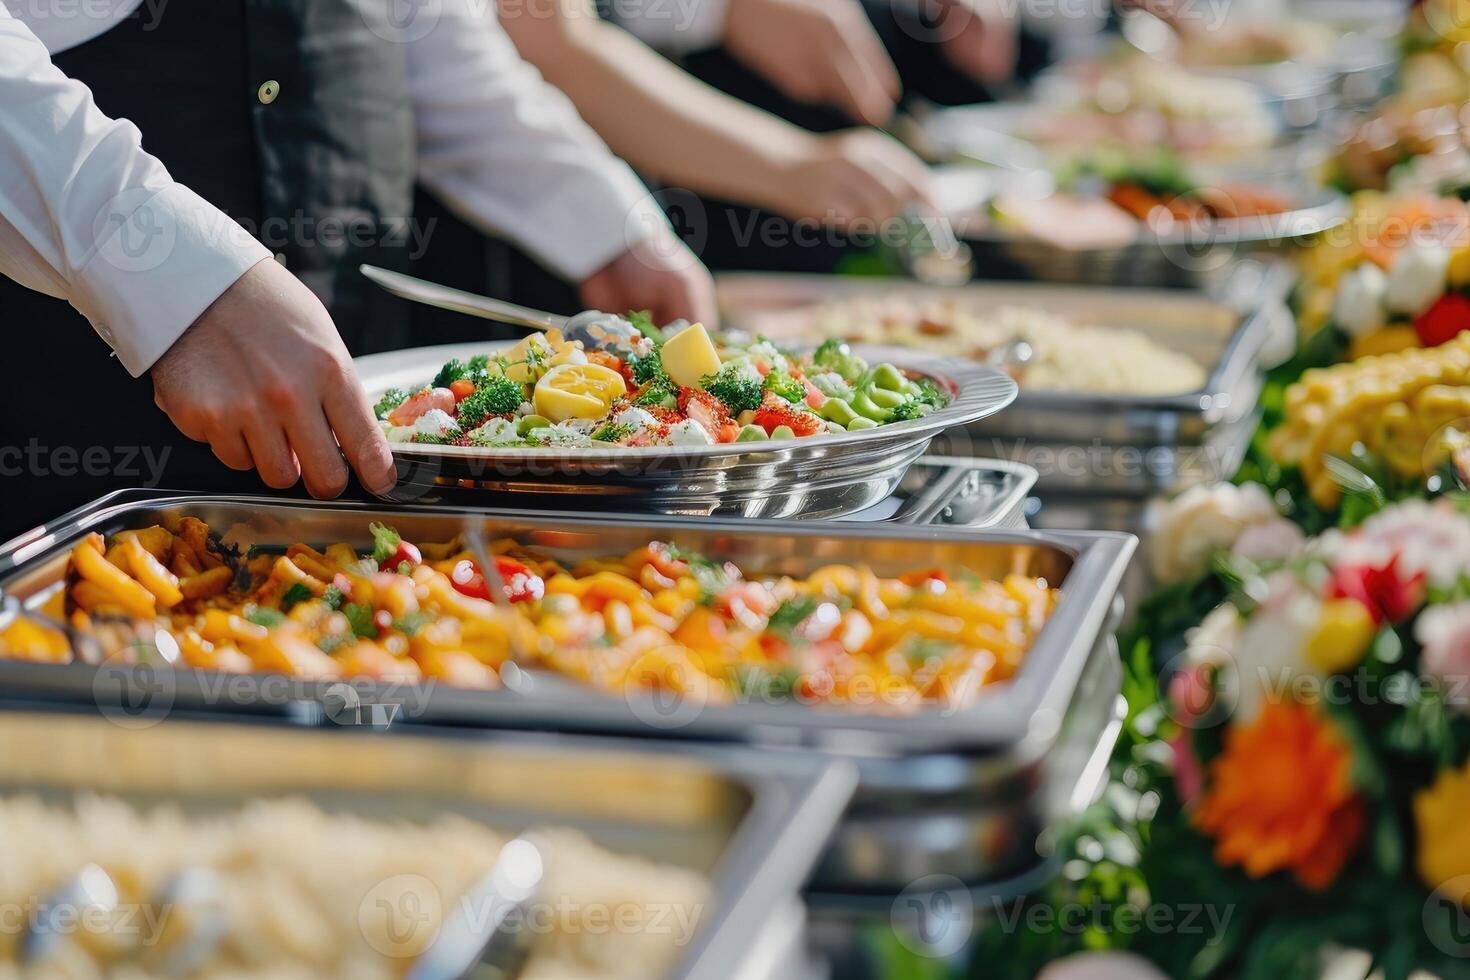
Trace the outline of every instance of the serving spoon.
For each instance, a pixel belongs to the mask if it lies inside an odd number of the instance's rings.
[[[445,286],[405,274],[363,263],[359,268],[363,275],[393,295],[418,303],[482,318],[535,331],[559,330],[570,336],[575,331],[580,333],[593,325],[616,319],[613,315],[601,311],[587,310],[570,317],[539,310]]]

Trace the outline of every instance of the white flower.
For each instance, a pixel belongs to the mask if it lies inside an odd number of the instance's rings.
[[[1414,626],[1414,636],[1422,648],[1421,665],[1424,673],[1443,682],[1446,699],[1462,711],[1470,711],[1470,600],[1430,607],[1421,614]]]
[[[1338,286],[1333,309],[1333,321],[1354,338],[1383,328],[1388,320],[1385,305],[1388,287],[1388,278],[1378,266],[1371,262],[1366,262],[1343,276]]]
[[[1249,525],[1275,521],[1278,516],[1275,506],[1263,488],[1255,484],[1236,485],[1225,483],[1194,486],[1164,506],[1151,541],[1151,561],[1156,578],[1161,582],[1182,581],[1202,573],[1214,552],[1230,549],[1243,530]]]
[[[1232,548],[1234,554],[1258,563],[1269,561],[1283,561],[1297,556],[1304,549],[1305,537],[1299,526],[1284,518],[1269,521],[1250,524],[1241,531]]]
[[[1451,252],[1441,245],[1410,245],[1401,251],[1394,261],[1387,278],[1386,302],[1390,311],[1413,317],[1422,313],[1445,293],[1447,272]]]
[[[456,428],[456,423],[450,415],[441,409],[430,409],[414,421],[412,428],[415,433],[440,436]]]
[[[1305,643],[1316,627],[1321,607],[1320,599],[1301,584],[1289,571],[1281,570],[1267,576],[1266,596],[1248,616],[1242,618],[1233,604],[1226,602],[1207,615],[1200,625],[1186,633],[1186,659],[1193,664],[1212,664],[1221,668],[1222,699],[1232,710],[1231,721],[1247,723],[1257,718],[1266,702],[1288,698],[1297,679],[1319,674],[1305,658]]]

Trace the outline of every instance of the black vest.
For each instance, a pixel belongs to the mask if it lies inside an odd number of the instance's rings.
[[[53,57],[60,70],[88,85],[103,113],[133,121],[143,134],[143,148],[162,160],[174,177],[242,223],[324,301],[354,355],[408,345],[407,305],[387,296],[356,273],[360,262],[406,268],[414,182],[414,127],[405,82],[405,52],[384,0],[171,0],[153,22],[147,7],[99,37]],[[149,379],[130,379],[83,318],[65,304],[0,278],[0,338],[11,347],[0,455],[0,538],[107,490],[150,483],[182,489],[260,489],[253,475],[243,480],[217,463],[207,448],[188,443],[153,405]],[[126,451],[145,448],[157,455],[170,449],[167,470],[122,463]],[[99,449],[105,451],[109,465],[81,467],[74,460]],[[9,447],[23,447],[20,463]]]

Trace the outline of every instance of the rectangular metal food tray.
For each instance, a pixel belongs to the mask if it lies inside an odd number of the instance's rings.
[[[719,297],[727,325],[784,340],[815,340],[803,331],[808,315],[823,303],[865,296],[913,296],[916,302],[953,299],[982,310],[1006,306],[1031,306],[1089,325],[1133,330],[1197,361],[1209,372],[1200,390],[1172,395],[1107,395],[1022,388],[1014,404],[1003,412],[942,434],[931,445],[930,453],[1003,458],[1028,464],[1038,469],[1040,490],[1144,496],[1230,475],[1249,443],[1262,384],[1258,358],[1273,332],[1286,325],[1284,270],[1265,266],[1214,293],[1018,283],[975,282],[961,287],[932,287],[894,280],[775,274],[732,274],[718,279]]]
[[[618,698],[530,670],[514,688],[478,692],[440,685],[398,690],[354,683],[363,704],[393,704],[402,722],[652,737],[666,743],[740,742],[776,750],[856,759],[863,785],[844,829],[868,844],[835,845],[844,857],[825,864],[821,884],[834,890],[901,889],[924,862],[966,879],[981,879],[1034,854],[1035,835],[968,835],[956,840],[887,832],[896,812],[918,820],[979,820],[1029,826],[1040,820],[1043,789],[1061,777],[1048,777],[1065,739],[1080,740],[1090,751],[1103,738],[1120,680],[1105,636],[1119,617],[1114,595],[1137,540],[1130,535],[1101,532],[1057,534],[831,522],[771,523],[516,512],[466,512],[201,496],[154,499],[141,492],[123,492],[89,506],[0,548],[0,591],[21,601],[37,602],[60,582],[70,547],[84,534],[173,521],[186,514],[202,519],[231,543],[283,546],[299,540],[315,544],[342,541],[367,549],[369,521],[390,522],[411,541],[449,540],[470,520],[480,521],[489,537],[511,537],[569,562],[591,555],[621,554],[660,539],[757,572],[799,575],[833,562],[865,563],[882,576],[921,566],[962,567],[987,577],[1013,572],[1044,576],[1064,593],[1014,680],[985,690],[967,707],[899,716],[766,703],[704,705],[635,693]],[[112,708],[138,699],[136,672],[121,668],[0,662],[0,689],[12,695]],[[203,671],[169,672],[168,704],[179,709],[266,712],[319,718],[330,685],[299,682],[280,703],[238,703]],[[1089,663],[1112,677],[1084,699],[1078,695]]]
[[[133,727],[71,713],[6,712],[0,715],[0,793],[66,798],[77,791],[114,795],[147,807],[168,801],[188,810],[218,812],[258,797],[307,797],[326,809],[388,820],[422,821],[453,811],[507,833],[548,826],[577,828],[610,851],[694,869],[711,878],[711,901],[670,978],[724,978],[757,959],[751,955],[778,915],[798,913],[797,892],[850,797],[856,776],[849,764],[759,756],[746,750],[722,748],[681,756],[651,751],[647,743],[577,737],[419,731],[403,737],[363,734],[354,737],[285,726],[173,720],[157,726]]]

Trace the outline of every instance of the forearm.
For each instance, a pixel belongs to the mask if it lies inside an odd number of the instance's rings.
[[[551,82],[567,94],[580,113],[616,153],[648,177],[712,196],[775,208],[781,172],[811,151],[813,136],[775,117],[735,100],[693,78],[624,31],[581,11],[552,10],[522,3],[519,14],[505,17],[503,24],[523,54]]]

